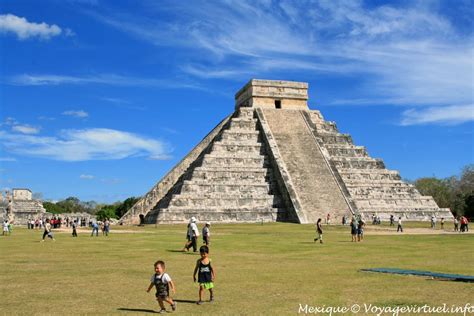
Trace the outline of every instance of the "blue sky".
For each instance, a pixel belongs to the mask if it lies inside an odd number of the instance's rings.
[[[414,179],[426,176],[445,177],[458,174],[463,166],[474,162],[473,137],[474,126],[473,1],[143,1],[66,0],[0,1],[0,188],[27,187],[53,201],[75,195],[82,200],[110,202],[144,194],[185,155],[222,119],[233,111],[235,94],[250,78],[303,81],[309,83],[310,108],[321,110],[326,119],[336,121],[341,132],[351,134],[356,144],[366,146],[371,156],[384,159],[388,168],[399,170],[403,178]]]

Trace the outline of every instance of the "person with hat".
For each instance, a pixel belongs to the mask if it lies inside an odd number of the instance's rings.
[[[196,219],[197,218],[193,217],[190,220],[190,225],[189,223],[188,228],[187,237],[189,241],[185,246],[185,250],[188,251],[191,246],[193,247],[193,252],[197,252],[197,239],[199,236],[199,230],[196,223]]]

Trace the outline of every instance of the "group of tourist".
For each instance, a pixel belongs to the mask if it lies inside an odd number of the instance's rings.
[[[197,252],[197,241],[200,235],[199,229],[197,225],[197,221],[195,217],[192,217],[189,222],[187,226],[186,238],[186,242],[183,249],[183,252],[187,252],[192,246],[193,252]],[[206,222],[202,230],[203,243],[207,246],[210,246],[210,226],[211,226],[210,222]]]
[[[456,217],[454,220],[454,231],[463,232],[468,232],[469,230],[469,225],[468,227],[469,221],[466,216],[462,216],[460,217]]]
[[[94,232],[97,238],[99,234],[99,227],[101,231],[103,236],[108,236],[108,235],[110,231],[110,221],[107,217],[104,221],[93,222],[92,225],[92,232],[90,236],[92,237],[94,234]],[[74,233],[74,227],[73,229],[73,235]]]

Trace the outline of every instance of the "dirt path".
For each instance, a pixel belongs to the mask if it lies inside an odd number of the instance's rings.
[[[428,228],[404,228],[402,233],[397,233],[397,226],[389,227],[371,226],[366,226],[364,232],[365,234],[370,235],[445,235],[460,234],[459,232],[455,232],[452,230],[447,230],[435,229],[435,230]],[[463,234],[474,234],[472,230],[471,231],[462,233]]]

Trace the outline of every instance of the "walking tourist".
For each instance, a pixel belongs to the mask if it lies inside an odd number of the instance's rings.
[[[321,218],[318,218],[316,225],[316,230],[318,235],[314,240],[315,243],[318,239],[322,245],[323,241],[323,233],[321,221],[322,221]]]
[[[402,222],[402,218],[400,216],[398,220],[397,232],[403,232]]]
[[[352,217],[351,220],[350,224],[351,228],[351,232],[352,240],[350,241],[355,242],[357,241],[357,232],[358,224],[356,219],[354,218],[356,217]]]
[[[74,219],[74,222],[72,224],[72,235],[73,237],[77,237],[78,236],[77,233],[77,223]]]
[[[96,237],[98,237],[98,235],[99,227],[97,223],[98,222],[93,222],[92,225],[92,229],[91,238],[94,234],[95,231]]]
[[[210,226],[211,226],[210,222],[206,222],[206,223],[203,229],[202,230],[203,242],[206,246],[210,246]]]
[[[52,232],[52,226],[49,219],[46,219],[46,221],[44,227],[44,231],[41,242],[44,242],[46,236],[54,241],[55,241],[54,236]]]

